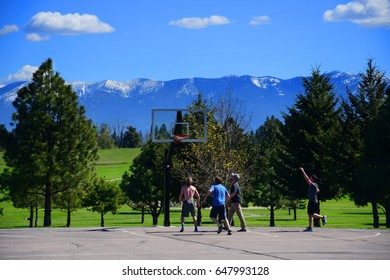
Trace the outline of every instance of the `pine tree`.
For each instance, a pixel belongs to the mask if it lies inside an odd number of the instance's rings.
[[[153,225],[158,225],[158,218],[162,210],[162,207],[164,195],[164,172],[163,168],[164,154],[164,145],[160,145],[160,143],[154,143],[149,140],[142,148],[140,154],[134,159],[133,163],[130,167],[129,172],[126,172],[122,177],[122,181],[120,185],[121,189],[126,195],[132,206],[133,206],[152,215],[153,221]]]
[[[12,168],[10,189],[14,192],[26,192],[32,194],[44,195],[44,226],[51,226],[51,216],[53,195],[76,187],[84,181],[88,181],[94,174],[94,163],[97,159],[97,148],[96,131],[90,120],[86,118],[84,107],[78,104],[78,96],[53,69],[52,59],[47,59],[34,74],[32,82],[18,91],[17,96],[13,104],[17,112],[12,116],[16,127],[10,132],[5,147],[6,151],[4,156],[8,166]]]
[[[275,183],[275,169],[273,165],[275,163],[274,159],[279,157],[281,132],[282,122],[273,116],[271,118],[267,118],[263,125],[257,129],[254,138],[254,143],[257,152],[252,155],[254,158],[254,171],[253,169],[254,179],[252,183],[253,187],[253,191],[251,194],[251,200],[255,206],[263,206],[270,210],[270,226],[275,226],[275,210],[284,206],[284,198],[281,191],[278,187],[277,183]]]
[[[359,83],[357,93],[348,92],[348,100],[343,100],[343,140],[342,159],[340,162],[340,169],[344,170],[345,176],[343,181],[347,191],[351,196],[357,205],[365,205],[371,202],[373,213],[373,223],[375,228],[379,227],[378,203],[382,196],[381,188],[377,186],[373,187],[375,181],[366,180],[373,175],[368,175],[368,170],[375,173],[380,166],[376,166],[373,170],[371,154],[371,149],[377,149],[372,146],[366,147],[368,141],[372,141],[376,137],[381,138],[381,135],[376,135],[381,132],[372,127],[378,118],[381,108],[390,92],[390,89],[386,80],[385,75],[375,64],[371,57],[367,62],[367,67],[365,73],[360,73],[361,82]],[[389,143],[382,143],[385,145]]]
[[[280,155],[279,162],[276,166],[276,173],[279,183],[284,189],[284,194],[292,199],[302,199],[307,197],[307,189],[303,179],[298,170],[299,166],[304,166],[306,170],[312,174],[316,174],[320,179],[320,187],[321,191],[319,197],[321,201],[333,198],[339,194],[339,187],[334,180],[337,170],[335,166],[337,159],[337,138],[339,130],[340,118],[340,111],[333,87],[330,83],[330,78],[321,73],[319,67],[313,69],[311,77],[303,79],[304,93],[299,93],[294,105],[288,109],[288,114],[284,114],[284,125],[282,128],[282,149]]]

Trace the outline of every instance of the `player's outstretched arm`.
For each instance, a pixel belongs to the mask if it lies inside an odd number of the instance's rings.
[[[299,169],[302,173],[304,177],[304,178],[310,186],[311,182],[312,183],[310,179],[306,173],[303,167],[300,167]]]

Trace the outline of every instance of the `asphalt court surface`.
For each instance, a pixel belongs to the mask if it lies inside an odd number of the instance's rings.
[[[390,230],[364,230],[319,228],[312,232],[302,232],[302,229],[286,228],[267,228],[261,227],[249,228],[247,232],[237,232],[237,228],[233,228],[233,234],[229,237],[225,231],[218,235],[215,227],[200,227],[198,232],[193,232],[193,227],[188,225],[183,233],[179,232],[180,227],[123,227],[101,228],[68,228],[0,229],[0,259],[5,260],[219,260],[223,259],[230,260],[390,260]]]

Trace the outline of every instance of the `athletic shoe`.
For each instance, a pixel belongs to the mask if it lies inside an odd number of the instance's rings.
[[[303,231],[306,232],[312,232],[313,231],[312,228],[308,227]]]
[[[245,229],[240,229],[236,232],[247,232],[247,230]]]
[[[227,235],[232,235],[232,231],[230,230],[229,229]]]
[[[325,225],[326,225],[327,221],[327,217],[325,214],[322,219],[322,224]]]
[[[219,226],[217,233],[218,234],[220,234],[222,232],[223,228],[222,226]]]
[[[183,232],[184,230],[184,228],[181,228],[180,232]]]

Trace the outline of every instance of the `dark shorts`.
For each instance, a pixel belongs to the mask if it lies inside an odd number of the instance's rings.
[[[184,217],[189,217],[190,212],[193,218],[195,215],[195,206],[193,201],[184,201],[182,207],[182,211],[181,216]]]
[[[318,212],[318,203],[313,201],[309,201],[308,205],[307,210],[308,215],[312,215]]]
[[[225,220],[226,218],[226,210],[225,205],[222,205],[218,206],[213,206],[210,212],[210,218],[217,218],[219,216],[220,221],[221,220]]]

